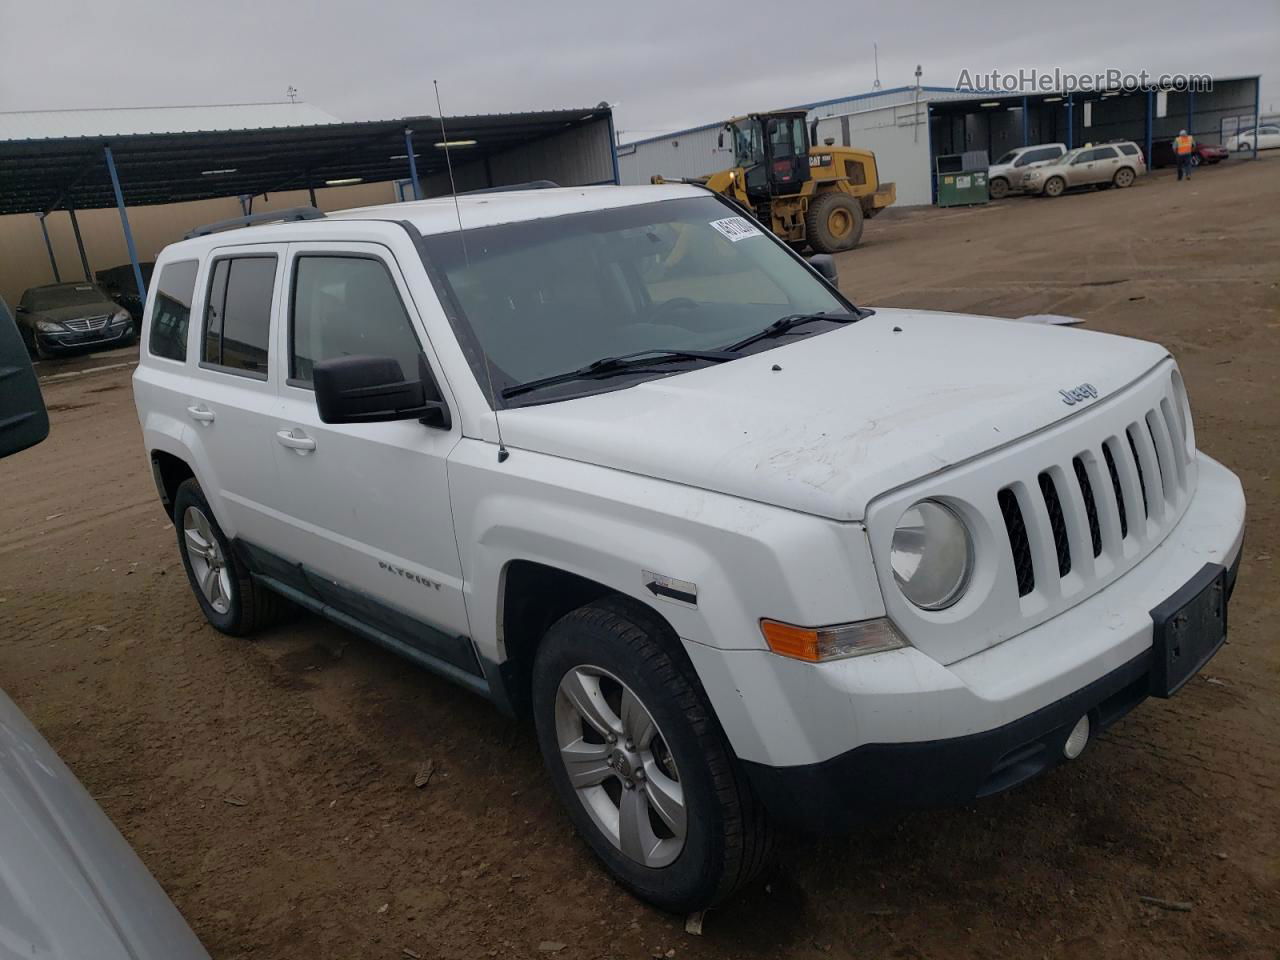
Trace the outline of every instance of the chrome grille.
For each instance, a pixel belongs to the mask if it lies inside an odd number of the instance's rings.
[[[64,326],[69,330],[75,332],[92,332],[101,330],[105,328],[110,318],[110,314],[96,317],[79,318],[63,321]]]
[[[1085,590],[1101,564],[1112,570],[1140,551],[1138,546],[1158,539],[1180,514],[1190,491],[1188,487],[1188,456],[1181,425],[1170,399],[1166,397],[1120,430],[1077,454],[1066,464],[1046,464],[1031,482],[1016,482],[999,489],[997,499],[1013,559],[1013,574],[1020,600],[1038,591],[1053,598]]]

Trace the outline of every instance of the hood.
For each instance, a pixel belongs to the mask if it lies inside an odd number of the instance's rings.
[[[1068,405],[1061,393],[1088,383],[1102,399],[1124,389],[1168,355],[1155,344],[1084,330],[938,312],[882,309],[871,318],[740,359],[602,394],[502,412],[502,430],[508,445],[679,483],[841,521],[859,521],[875,496],[959,464],[1066,418],[1098,401],[1087,396]]]
[[[208,960],[208,956],[171,902],[110,821],[16,706],[0,691],[0,960],[96,958],[111,960]]]

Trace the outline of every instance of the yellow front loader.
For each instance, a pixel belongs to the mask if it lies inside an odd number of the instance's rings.
[[[897,200],[894,183],[880,183],[873,152],[836,146],[810,147],[805,111],[778,111],[752,114],[729,121],[720,135],[720,146],[724,148],[726,135],[731,138],[736,166],[695,180],[748,208],[777,235],[798,250],[808,246],[817,253],[833,253],[854,248],[861,238],[864,222]],[[655,175],[653,183],[671,182]]]

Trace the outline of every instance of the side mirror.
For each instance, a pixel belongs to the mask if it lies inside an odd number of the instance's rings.
[[[320,419],[326,423],[360,423],[418,419],[426,425],[443,429],[451,428],[451,416],[423,354],[418,354],[418,379],[405,381],[399,362],[389,357],[363,356],[345,356],[318,362],[313,369],[313,385]]]
[[[16,314],[24,314],[28,313],[28,308],[20,304],[16,309]]]
[[[49,426],[44,400],[28,352],[3,300],[0,300],[0,459],[42,442],[48,434]]]
[[[838,272],[834,258],[829,254],[816,254],[809,258],[808,262],[828,283],[834,287],[838,286]]]

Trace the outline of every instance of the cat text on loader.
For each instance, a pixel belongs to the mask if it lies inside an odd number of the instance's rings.
[[[893,183],[880,184],[873,152],[830,145],[810,148],[805,110],[753,114],[729,121],[720,135],[720,146],[724,148],[726,136],[732,140],[735,167],[694,180],[754,211],[756,217],[797,250],[809,246],[817,253],[833,253],[854,248],[861,238],[864,222],[895,202],[897,192]],[[671,182],[655,175],[653,183]]]

